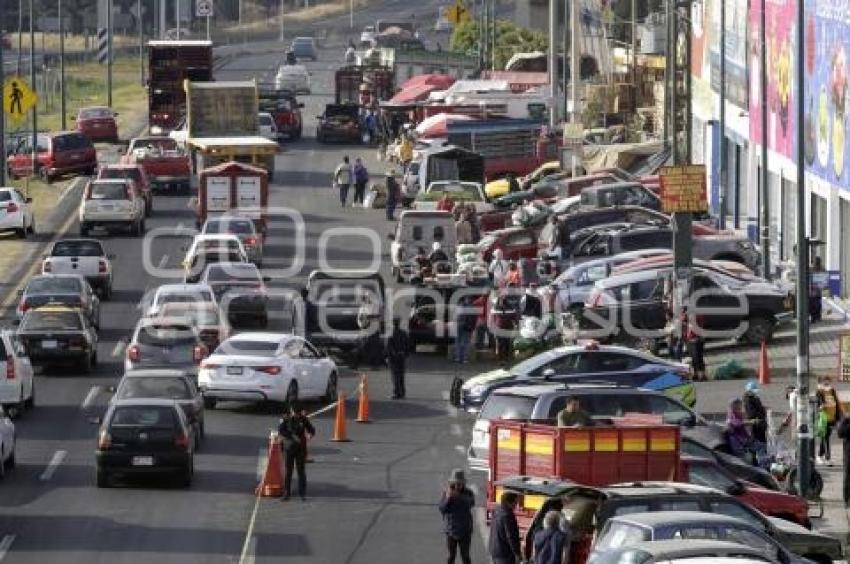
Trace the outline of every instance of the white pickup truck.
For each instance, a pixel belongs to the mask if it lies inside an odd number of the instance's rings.
[[[102,299],[109,299],[112,292],[113,274],[111,260],[115,256],[106,253],[100,241],[95,239],[65,239],[54,242],[42,262],[42,274],[75,274],[83,276],[92,288],[99,293]]]
[[[107,228],[117,227],[126,229],[135,236],[141,236],[145,230],[145,222],[144,215],[146,206],[143,198],[133,188],[129,180],[125,179],[110,179],[90,181],[84,192],[79,212],[80,235],[86,237],[91,229],[98,227]]]

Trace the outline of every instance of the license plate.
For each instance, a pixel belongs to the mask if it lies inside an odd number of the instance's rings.
[[[152,456],[134,456],[132,459],[132,466],[154,466],[154,461]]]
[[[240,375],[244,372],[242,367],[238,367],[228,366],[226,372],[229,375]]]
[[[55,340],[42,340],[41,343],[41,347],[44,349],[56,349],[58,346],[58,342]]]
[[[115,209],[115,206],[112,204],[101,204],[100,206],[100,210],[103,211],[111,211]]]

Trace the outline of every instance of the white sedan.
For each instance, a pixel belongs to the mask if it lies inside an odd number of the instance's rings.
[[[285,333],[246,332],[231,337],[218,346],[214,353],[201,363],[198,375],[198,382],[206,407],[212,409],[218,401],[261,401],[293,402],[301,398],[320,399],[333,402],[336,398],[338,371],[334,362],[303,338]]]
[[[35,233],[34,218],[30,206],[32,199],[25,197],[16,188],[4,187],[0,189],[0,231],[13,231],[21,238],[26,238],[27,235]]]
[[[0,407],[5,406],[6,412],[10,417],[19,417],[24,410],[34,408],[35,398],[33,368],[22,346],[12,333],[4,331],[0,335]]]
[[[7,469],[12,469],[15,465],[15,426],[3,410],[2,406],[0,406],[0,481],[4,478]]]

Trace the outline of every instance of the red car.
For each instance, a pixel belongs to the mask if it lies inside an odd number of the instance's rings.
[[[719,466],[716,461],[704,458],[683,456],[680,461],[680,481],[713,488],[734,496],[740,500],[768,516],[781,518],[798,524],[807,528],[811,528],[811,522],[808,515],[808,503],[803,497],[770,490],[737,479],[725,469]]]
[[[132,182],[134,188],[145,201],[145,215],[149,217],[152,210],[153,200],[152,190],[150,181],[143,167],[138,164],[109,164],[100,168],[97,179],[122,179],[126,178]]]
[[[84,135],[92,141],[114,142],[118,142],[118,128],[115,118],[118,114],[108,107],[90,107],[86,108],[81,108],[76,118],[76,130]]]
[[[487,233],[478,243],[478,253],[483,260],[489,263],[495,250],[500,248],[503,253],[503,258],[507,260],[517,260],[521,258],[536,258],[539,254],[538,236],[536,230],[522,227],[511,227]]]
[[[12,179],[36,174],[47,183],[61,176],[72,174],[94,175],[98,166],[96,150],[88,138],[77,132],[60,132],[56,133],[38,133],[37,138],[38,149],[35,164],[32,158],[32,136],[24,136],[13,146],[7,159],[8,172]]]

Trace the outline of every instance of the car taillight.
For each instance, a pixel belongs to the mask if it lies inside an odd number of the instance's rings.
[[[6,209],[7,213],[13,213],[17,211],[18,211],[18,207],[16,203],[10,201],[7,205]]]
[[[16,370],[14,361],[11,357],[6,359],[6,380],[14,380],[16,377]]]
[[[109,449],[111,445],[111,437],[109,433],[104,430],[99,434],[98,443],[98,448],[102,450]]]
[[[29,310],[31,308],[30,307],[29,303],[25,300],[19,304],[19,310],[23,313]]]
[[[257,243],[257,239],[253,237],[249,237],[244,240],[244,245],[247,246],[255,246]]]
[[[98,266],[98,272],[101,273],[106,273],[107,271],[107,265],[105,261],[101,260],[100,259]]]
[[[280,374],[281,370],[280,366],[265,366],[261,367],[257,367],[253,370],[271,375],[276,375]]]
[[[48,273],[52,272],[52,264],[49,260],[45,260],[43,264],[43,271],[44,273]]]
[[[207,354],[207,348],[202,345],[195,345],[193,348],[193,361],[198,364]]]
[[[188,435],[184,432],[180,432],[175,438],[175,445],[184,449],[188,449],[190,444]]]
[[[127,348],[127,357],[130,361],[135,362],[139,361],[141,355],[139,347],[134,345]]]
[[[213,363],[205,361],[200,362],[200,368],[209,369],[216,369],[220,367],[220,365],[218,364]]]

